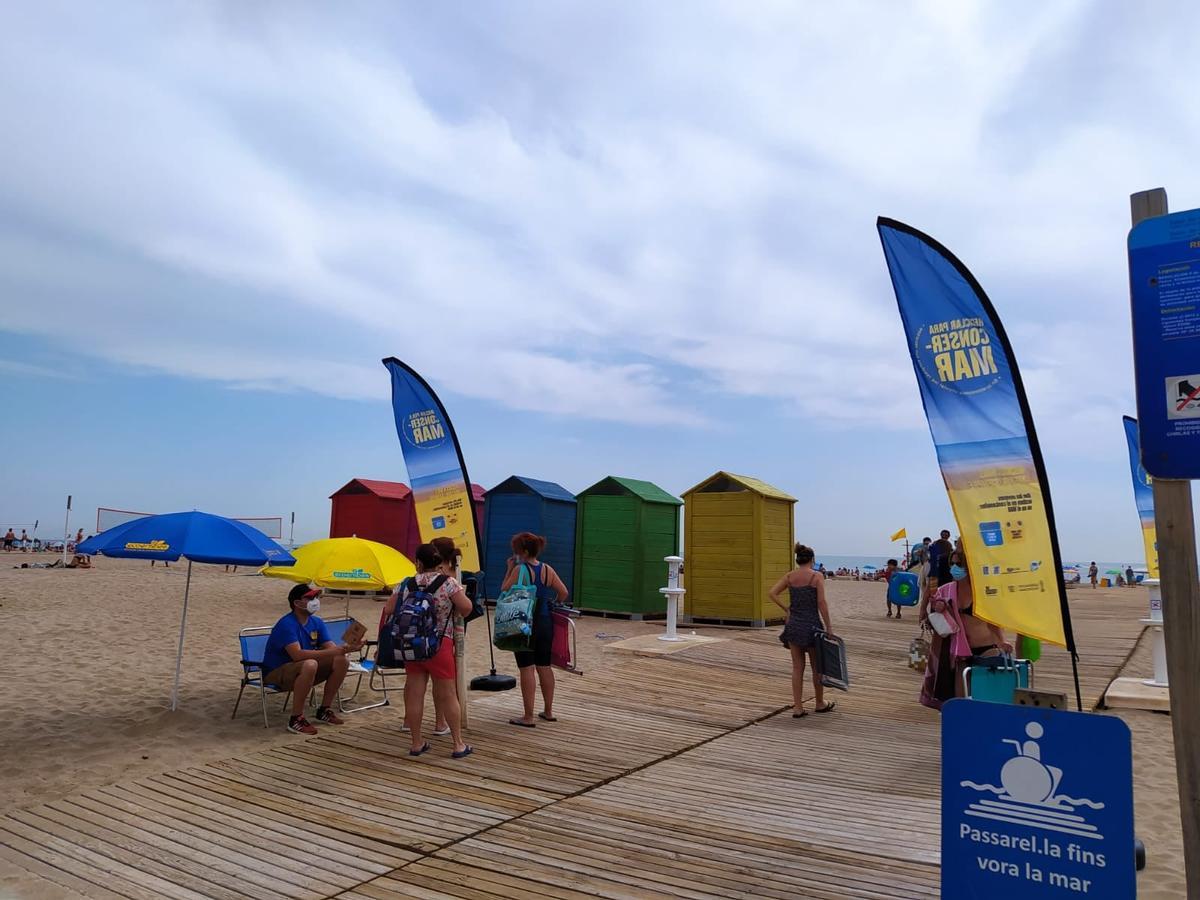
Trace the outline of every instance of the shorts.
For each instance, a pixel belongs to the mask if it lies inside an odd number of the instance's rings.
[[[441,640],[438,649],[432,658],[424,661],[405,661],[404,668],[406,674],[423,673],[434,679],[445,680],[456,680],[456,662],[454,652],[454,641],[450,637],[446,637]]]
[[[271,685],[286,691],[291,691],[300,672],[302,661],[293,661],[277,668],[266,674],[263,679],[264,684]],[[320,684],[327,680],[332,672],[333,665],[331,660],[320,660],[318,664],[317,674],[313,684]]]
[[[552,618],[548,616],[535,616],[530,650],[514,653],[518,668],[523,669],[530,666],[547,667],[551,665],[554,631]]]

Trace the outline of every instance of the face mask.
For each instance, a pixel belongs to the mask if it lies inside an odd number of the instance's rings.
[[[967,570],[961,566],[957,565],[951,565],[950,570],[950,574],[955,581],[961,581],[967,577]]]
[[[312,598],[307,603],[307,612],[311,615],[315,615],[320,609],[320,602],[319,598]]]

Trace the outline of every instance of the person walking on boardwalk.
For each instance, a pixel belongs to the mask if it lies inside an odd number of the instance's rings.
[[[816,632],[824,626],[825,633],[833,634],[825,592],[825,578],[813,569],[814,550],[797,542],[795,546],[795,561],[797,567],[782,577],[769,591],[770,599],[788,615],[780,640],[790,650],[792,662],[793,718],[802,718],[808,714],[803,707],[803,696],[806,661],[811,661],[816,713],[832,712],[836,705],[834,701],[825,701],[817,663]],[[785,589],[790,593],[790,606],[786,606],[778,599]]]
[[[1098,580],[1098,568],[1097,564],[1094,560],[1089,566],[1088,575],[1090,584],[1093,589],[1097,588]]]
[[[556,722],[553,707],[555,688],[555,677],[551,666],[553,642],[553,603],[562,603],[568,598],[568,592],[560,577],[550,565],[539,562],[538,557],[546,545],[546,539],[525,531],[513,536],[511,542],[513,553],[508,562],[508,570],[502,585],[502,592],[508,590],[516,583],[523,568],[528,571],[532,583],[536,586],[537,598],[532,629],[531,650],[514,653],[520,676],[520,685],[523,703],[523,717],[509,719],[510,724],[521,727],[535,727],[534,712],[538,682],[540,684],[544,707],[537,717],[547,722]]]

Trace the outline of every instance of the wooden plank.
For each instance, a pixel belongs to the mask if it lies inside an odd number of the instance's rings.
[[[46,854],[43,848],[5,830],[0,823],[0,859],[11,866],[17,867],[93,900],[121,900],[139,895],[126,893],[117,893],[105,885],[108,881],[93,868],[69,859],[57,858]],[[30,853],[22,852],[22,847],[29,849]],[[45,860],[54,859],[53,864]],[[88,874],[95,880],[88,880]]]

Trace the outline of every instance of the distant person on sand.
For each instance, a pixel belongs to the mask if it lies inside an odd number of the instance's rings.
[[[19,540],[21,552],[28,552],[31,546],[31,542],[25,529],[22,529]]]
[[[899,570],[899,565],[897,559],[888,559],[883,573],[885,584],[885,599],[887,610],[887,617],[891,618],[893,605],[890,601],[890,595],[888,591],[892,578]],[[901,608],[896,605],[896,617],[900,619]]]
[[[513,536],[511,540],[512,555],[508,561],[508,569],[502,585],[502,592],[516,584],[523,569],[528,572],[537,594],[530,650],[514,654],[519,671],[524,715],[509,720],[511,725],[534,728],[536,695],[539,682],[543,701],[543,710],[536,716],[546,722],[558,721],[553,713],[555,678],[551,665],[553,642],[553,603],[564,603],[569,594],[560,577],[549,564],[541,563],[538,558],[546,545],[546,539],[525,531]]]
[[[7,552],[12,552],[14,548],[14,544],[16,539],[16,536],[12,528],[10,527],[4,537],[4,550]]]
[[[788,615],[780,640],[791,654],[792,667],[793,718],[802,718],[808,714],[803,707],[804,678],[806,661],[811,660],[816,713],[832,712],[836,705],[835,701],[825,702],[816,659],[816,632],[823,628],[826,633],[833,634],[825,593],[825,578],[813,569],[814,550],[797,542],[795,549],[796,568],[782,577],[769,591],[770,599]],[[789,591],[790,605],[786,606],[778,599],[783,590]]]
[[[463,758],[474,752],[472,747],[463,741],[461,730],[462,716],[456,689],[457,668],[449,621],[455,612],[463,616],[471,611],[471,603],[459,582],[441,571],[443,560],[435,547],[428,543],[419,545],[415,553],[416,575],[401,584],[385,607],[385,615],[388,619],[398,603],[402,603],[406,594],[416,588],[431,594],[434,598],[435,628],[441,637],[434,655],[427,660],[406,662],[404,691],[405,711],[405,725],[410,732],[410,756],[420,756],[431,750],[431,745],[422,739],[422,726],[426,690],[431,680],[436,705],[449,729],[453,743],[452,758]]]
[[[308,584],[297,584],[290,590],[288,597],[290,611],[274,625],[265,647],[263,665],[263,682],[292,693],[292,713],[287,726],[288,731],[309,735],[316,734],[317,730],[304,716],[305,704],[314,685],[324,683],[323,698],[315,716],[319,722],[332,725],[345,724],[331,708],[349,668],[348,654],[360,649],[361,645],[333,643],[325,623],[316,615],[320,608],[320,589],[309,589]]]
[[[950,554],[954,551],[954,546],[950,540],[950,531],[942,529],[939,540],[931,544],[929,556],[930,560],[930,575],[937,586],[945,585],[952,581],[950,573]]]
[[[1129,565],[1126,569],[1125,575],[1126,585],[1130,587],[1136,586],[1134,569]]]
[[[1088,574],[1089,581],[1093,590],[1098,586],[1098,567],[1096,562],[1092,561],[1089,567]]]

